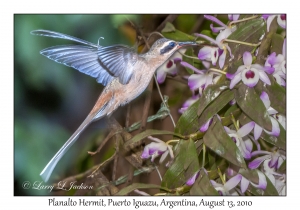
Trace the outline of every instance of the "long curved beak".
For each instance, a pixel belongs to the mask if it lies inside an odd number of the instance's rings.
[[[187,42],[178,42],[178,46],[180,47],[187,46],[194,46],[198,45],[198,43],[190,41],[185,41]]]

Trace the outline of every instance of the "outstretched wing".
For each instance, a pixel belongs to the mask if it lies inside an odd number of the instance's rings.
[[[40,53],[50,59],[63,64],[67,66],[73,67],[75,69],[79,70],[79,71],[95,78],[97,78],[97,82],[102,84],[105,86],[115,78],[111,74],[102,67],[98,58],[97,51],[98,51],[96,47],[87,46],[81,45],[64,45],[62,46],[56,46],[44,49]]]
[[[120,83],[124,84],[128,83],[133,73],[134,65],[138,59],[138,55],[133,49],[123,45],[112,45],[114,46],[100,47],[98,50],[98,55],[101,62],[112,75],[119,78]]]
[[[114,79],[114,77],[119,77],[120,83],[124,84],[128,83],[133,73],[133,67],[137,60],[138,56],[133,49],[123,45],[117,45],[105,47],[99,46],[81,39],[68,35],[57,32],[50,31],[46,30],[36,30],[31,32],[30,34],[71,40],[89,46],[77,45],[72,45],[56,46],[45,49],[40,52],[50,59],[68,66],[75,68],[81,72],[91,76],[97,78],[97,82],[106,85]]]

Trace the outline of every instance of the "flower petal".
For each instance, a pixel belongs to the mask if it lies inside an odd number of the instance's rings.
[[[252,151],[253,145],[252,141],[249,139],[248,139],[244,141],[246,149],[250,152]]]
[[[162,84],[165,80],[166,76],[166,72],[161,68],[157,70],[157,80],[159,84]]]
[[[212,119],[212,116],[205,124],[200,127],[200,131],[203,132],[205,132],[208,128]]]
[[[279,123],[272,117],[270,117],[270,118],[272,125],[272,131],[270,132],[266,130],[264,131],[267,133],[273,136],[277,136],[275,137],[279,136],[280,132],[280,130]]]
[[[263,19],[267,19],[270,15],[271,14],[263,14],[262,17]]]
[[[273,72],[275,71],[274,67],[266,66],[264,67],[264,71],[268,73],[269,74],[275,73]]]
[[[254,169],[258,168],[261,163],[267,159],[271,158],[271,156],[269,155],[264,155],[266,156],[262,156],[255,159],[248,164],[248,166],[250,169]]]
[[[243,177],[242,176],[241,183],[241,192],[244,193],[247,189],[249,185],[250,181]]]
[[[188,81],[188,85],[191,90],[195,90],[199,88],[204,84],[205,84],[206,80],[205,75],[201,75],[193,74],[190,76],[189,75]]]
[[[206,46],[205,46],[199,50],[198,57],[200,60],[205,60],[209,58],[210,60],[212,47]]]
[[[194,184],[196,180],[199,176],[200,172],[200,170],[195,173],[194,174],[192,177],[187,180],[186,185],[190,186]]]
[[[265,176],[261,171],[257,170],[259,180],[259,184],[257,185],[251,182],[251,186],[252,185],[257,188],[265,190],[267,185],[266,177]]]
[[[179,63],[181,64],[181,65],[190,69],[194,71],[195,72],[200,73],[198,74],[202,74],[205,72],[203,71],[202,71],[196,68],[192,65],[184,61],[183,61]]]
[[[269,55],[266,61],[265,65],[268,64],[270,66],[272,66],[276,64],[276,54],[274,51],[273,53]]]
[[[264,104],[267,110],[270,106],[270,102],[268,94],[264,91],[263,90],[260,96],[260,98]]]
[[[204,19],[205,18],[214,22],[221,26],[226,27],[228,26],[226,25],[218,19],[216,17],[209,15],[204,15]]]
[[[226,73],[226,78],[227,78],[231,80],[235,77],[235,74]]]
[[[159,159],[159,163],[162,163],[165,159],[167,156],[169,152],[167,149],[161,156],[160,161]]]
[[[264,129],[257,124],[255,124],[254,129],[254,139],[256,140],[260,137],[263,130]]]
[[[200,37],[201,37],[211,42],[212,43],[217,44],[219,43],[215,42],[217,41],[212,38],[206,35],[202,34],[195,33],[194,35]]]
[[[226,39],[232,32],[230,28],[226,28],[225,30],[221,31],[217,37],[216,36],[216,41],[220,49],[223,49],[223,43],[222,43],[224,39]]]
[[[285,81],[282,77],[277,74],[273,74],[273,75],[275,79],[278,84],[285,87],[286,86],[286,82]]]
[[[214,27],[213,24],[210,24],[210,26],[211,30],[215,33],[219,33],[218,32],[224,29],[224,27]]]
[[[235,187],[239,184],[242,178],[242,175],[238,174],[237,175],[228,180],[224,185],[224,186],[227,192],[228,191],[229,191]]]
[[[243,58],[244,65],[249,66],[252,64],[252,56],[250,52],[246,51],[245,53],[244,51]]]
[[[277,18],[278,25],[279,25],[283,28],[285,29],[286,27],[286,15],[284,14],[282,15],[278,15]]]
[[[239,81],[240,83],[240,81],[242,78],[241,73],[240,73],[236,75],[235,76],[231,81],[230,85],[230,89],[232,89]]]
[[[259,71],[259,75],[261,80],[265,83],[269,85],[271,85],[271,83],[269,79],[269,78],[265,72],[261,71]]]
[[[204,61],[202,61],[203,66],[204,64],[205,69],[209,69],[210,67],[210,62]]]
[[[238,19],[240,15],[238,14],[230,14],[229,13],[228,18],[230,21],[234,21],[238,20]]]
[[[268,15],[267,22],[267,32],[269,32],[270,26],[273,20],[276,16],[277,15],[270,15],[269,17]]]
[[[241,127],[237,132],[240,137],[243,137],[247,135],[251,132],[255,125],[255,122],[252,121],[248,123]]]
[[[222,69],[225,63],[226,54],[226,50],[224,50],[219,59],[219,63],[220,69]]]
[[[169,152],[171,159],[175,159],[174,158],[173,150],[171,145],[166,146],[168,147]]]

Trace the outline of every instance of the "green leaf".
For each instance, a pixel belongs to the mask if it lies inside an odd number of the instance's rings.
[[[278,195],[278,191],[277,190],[268,177],[266,175],[267,185],[265,192],[264,190],[264,195],[274,196]]]
[[[282,54],[282,49],[284,40],[283,36],[280,35],[275,33],[274,35],[273,33],[271,44],[270,54],[274,52],[277,54],[275,55]]]
[[[243,156],[237,146],[224,130],[223,126],[217,116],[215,116],[212,123],[203,138],[204,142],[205,145],[212,150],[217,154],[233,164],[240,167],[246,168],[246,165]]]
[[[212,101],[202,113],[199,119],[199,125],[201,126],[205,124],[210,118],[216,114],[231,101],[234,97],[234,92],[230,90],[226,90],[219,95],[216,99]]]
[[[245,114],[263,128],[269,131],[273,130],[272,129],[272,126],[270,118],[265,106],[262,101],[253,88],[250,88],[243,84],[241,84],[238,89],[235,93],[235,98],[239,107],[240,107]]]
[[[127,143],[124,144],[124,148],[128,147],[130,145],[140,141],[149,136],[156,135],[171,135],[176,136],[180,138],[184,138],[181,135],[170,131],[159,130],[149,129],[150,130],[146,130],[136,135],[131,139],[125,142]]]
[[[260,94],[264,91],[268,94],[271,104],[269,105],[272,107],[281,114],[285,116],[286,116],[286,89],[278,84],[274,79],[273,77],[270,77],[271,85],[266,85],[265,87],[261,81],[256,85],[255,89],[259,95]]]
[[[269,30],[266,34],[262,40],[261,44],[259,48],[257,56],[257,60],[256,63],[263,65],[264,65],[265,61],[266,61],[267,57],[270,53],[270,48],[273,36],[276,32],[278,27],[277,21],[275,20],[276,18],[275,17],[271,24]]]
[[[235,112],[237,110],[239,110],[239,106],[238,108],[237,104],[232,105],[226,112],[225,111],[224,117],[231,116],[231,114]]]
[[[210,85],[204,90],[202,95],[200,99],[199,98],[200,102],[198,111],[197,113],[199,117],[207,106],[208,105],[214,100],[224,91],[228,89],[228,86],[225,84],[218,84],[216,85]]]
[[[230,113],[228,112],[226,116],[221,118],[222,123],[224,126],[228,126],[228,125],[232,124],[232,118],[231,114],[233,115],[235,119],[239,118],[239,117],[241,114],[242,113],[240,109],[239,108],[237,109],[233,110],[235,111],[231,110],[230,109]]]
[[[282,127],[280,123],[279,122],[280,132],[280,133],[278,137],[274,136],[272,136],[264,132],[262,134],[260,138],[267,142],[268,142],[282,149],[286,150],[286,130]]]
[[[150,189],[148,188],[153,189],[153,188],[156,189],[161,189],[168,192],[170,191],[166,188],[162,187],[158,185],[152,184],[136,183],[134,183],[122,189],[116,194],[114,195],[126,195],[133,191],[137,189]]]
[[[228,168],[228,162],[224,159],[220,157],[216,157],[217,161],[211,166],[209,172],[208,170],[208,175],[211,180],[217,179],[219,176],[219,171],[220,169],[221,173],[225,173]]]
[[[166,172],[163,178],[162,182],[162,186],[171,189],[173,189],[181,186],[199,170],[199,166],[198,157],[195,145],[193,141],[189,140],[185,141],[181,140],[179,143],[178,147],[175,151],[175,158],[174,162],[171,166]]]
[[[162,31],[163,36],[169,39],[177,41],[194,41],[195,39],[195,37],[187,34],[183,32],[176,29],[175,29],[174,25],[173,27],[169,25],[167,29],[164,31],[163,32],[164,28]],[[172,25],[171,22],[170,24]]]
[[[187,57],[188,56],[195,57],[196,58],[197,58],[197,55],[194,54],[194,49],[192,48],[188,48],[184,54],[187,55],[182,57],[182,60],[190,64],[195,67],[195,68],[200,69],[200,63],[198,59],[196,59],[191,58]],[[186,69],[185,67],[186,71],[190,74],[192,74],[195,72],[191,69],[186,67]]]
[[[286,173],[286,160],[284,160],[284,161],[278,169],[277,172],[280,173]]]
[[[262,36],[266,33],[265,28],[265,22],[262,18],[258,18],[256,19],[250,20],[245,23],[241,24],[239,24],[237,28],[227,39],[240,41],[255,44],[259,43],[260,40]],[[227,72],[232,74],[235,73],[238,67],[243,64],[241,59],[245,51],[249,51],[250,52],[254,50],[256,48],[253,46],[249,46],[241,44],[232,43],[228,43],[229,46],[234,57],[235,58],[230,61],[229,62],[228,70]],[[226,60],[230,60],[230,56],[228,55]]]
[[[198,121],[197,111],[200,101],[198,100],[187,109],[181,116],[177,122],[175,129],[175,133],[177,133],[183,135],[188,135],[192,133],[194,133],[199,130],[200,127]]]
[[[278,193],[276,189],[272,183],[267,176],[265,176],[267,181],[267,186],[265,190],[259,189],[254,187],[250,184],[248,188],[248,191],[254,195],[259,195],[274,196],[278,196]]]
[[[161,32],[164,33],[172,32],[176,32],[176,29],[172,23],[168,22],[167,22],[165,26],[162,30]]]
[[[218,193],[212,185],[208,176],[204,171],[203,169],[202,169],[199,176],[190,190],[190,195],[207,195],[214,196],[219,195]]]
[[[243,177],[244,177],[250,181],[256,184],[259,184],[259,179],[258,175],[257,170],[250,170],[241,168],[239,171],[239,174],[243,175]]]

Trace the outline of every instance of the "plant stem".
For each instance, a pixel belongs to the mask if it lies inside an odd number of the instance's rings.
[[[165,107],[168,108],[168,106],[165,102],[161,93],[159,85],[157,81],[157,79],[155,75],[154,76],[155,81],[158,91],[163,103],[164,103]],[[168,113],[170,117],[174,127],[175,129],[176,125],[172,116],[169,109],[167,110],[169,110]]]
[[[233,40],[229,39],[224,39],[223,41],[231,43],[243,44],[244,45],[256,47],[260,45],[261,43],[262,42],[256,43],[258,44],[244,42],[242,41]]]
[[[258,15],[256,15],[246,18],[240,20],[232,21],[229,23],[228,27],[231,27],[232,24],[234,24],[242,22],[253,19],[258,18]]]
[[[218,69],[212,68],[208,69],[212,71],[213,71],[226,75],[226,72],[223,71]]]

